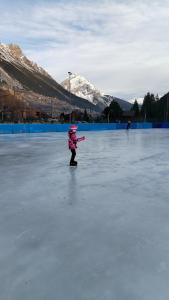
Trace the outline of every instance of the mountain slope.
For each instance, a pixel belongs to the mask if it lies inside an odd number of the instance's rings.
[[[112,101],[115,101],[120,105],[121,109],[125,111],[129,111],[131,109],[132,105],[132,104],[127,101],[124,100],[113,96],[107,95],[104,96],[105,100],[105,103],[107,99],[108,106]]]
[[[22,90],[31,91],[38,94],[48,97],[53,97],[62,102],[79,108],[83,108],[90,109],[95,111],[99,111],[99,108],[90,102],[85,99],[78,97],[73,94],[71,94],[66,90],[59,84],[44,70],[26,58],[19,47],[19,46],[13,44],[9,45],[0,44],[0,76],[3,81],[12,88],[16,88]]]

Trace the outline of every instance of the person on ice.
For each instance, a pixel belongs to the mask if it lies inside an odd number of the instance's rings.
[[[84,136],[79,138],[78,139],[76,135],[77,127],[78,126],[72,125],[69,130],[68,133],[68,146],[72,154],[71,157],[70,162],[70,166],[75,166],[77,165],[77,161],[75,161],[76,151],[77,146],[77,142],[79,142],[85,140],[85,137]]]
[[[128,120],[126,129],[129,130],[131,127],[131,122],[132,121]]]

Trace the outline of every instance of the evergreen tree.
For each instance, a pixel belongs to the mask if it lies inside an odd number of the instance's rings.
[[[156,102],[159,101],[159,97],[158,93],[155,97],[155,100]]]
[[[60,122],[63,123],[65,122],[65,116],[64,112],[60,114]]]
[[[103,114],[103,118],[107,120],[107,122],[114,121],[121,118],[123,112],[119,104],[114,99],[109,106],[104,109]]]
[[[104,109],[103,113],[106,117],[107,115],[110,111],[110,106],[108,106]]]
[[[134,111],[134,115],[135,117],[139,117],[140,112],[139,107],[137,100],[136,99],[131,109],[131,111]]]
[[[103,114],[103,119],[104,117],[107,121],[108,122],[109,122],[110,110],[110,106],[108,106],[104,109]]]
[[[155,99],[154,94],[150,94],[149,92],[145,95],[141,110],[141,114],[145,121],[150,121],[155,118],[156,103]]]
[[[112,120],[116,120],[121,118],[123,112],[119,104],[117,104],[119,103],[113,100],[110,105],[110,119]]]
[[[83,120],[87,122],[89,122],[89,116],[86,109],[84,111]]]
[[[162,98],[159,99],[161,100],[157,101],[157,115],[158,121],[167,121],[169,118],[169,93],[165,94]]]

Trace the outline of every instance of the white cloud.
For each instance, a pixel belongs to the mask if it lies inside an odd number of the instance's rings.
[[[96,85],[101,90],[106,93],[110,93],[121,96],[128,97],[144,95],[148,91],[163,94],[169,90],[168,80],[169,74],[169,43],[168,39],[169,23],[169,1],[150,1],[111,1],[88,1],[62,1],[58,3],[52,3],[38,2],[38,4],[26,4],[16,8],[14,12],[8,10],[4,11],[4,18],[1,18],[0,27],[0,35],[2,39],[21,43],[24,47],[25,52],[34,60],[44,67],[55,77],[57,81],[62,81],[69,70],[84,75]]]

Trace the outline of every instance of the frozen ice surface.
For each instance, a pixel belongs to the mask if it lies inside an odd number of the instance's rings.
[[[0,135],[0,300],[164,300],[169,299],[169,129],[152,129],[151,130],[111,131],[79,133],[79,137],[85,133],[87,140],[79,144],[78,153],[79,166],[73,169],[68,166],[70,154],[67,148],[67,133],[61,133],[12,135]]]

